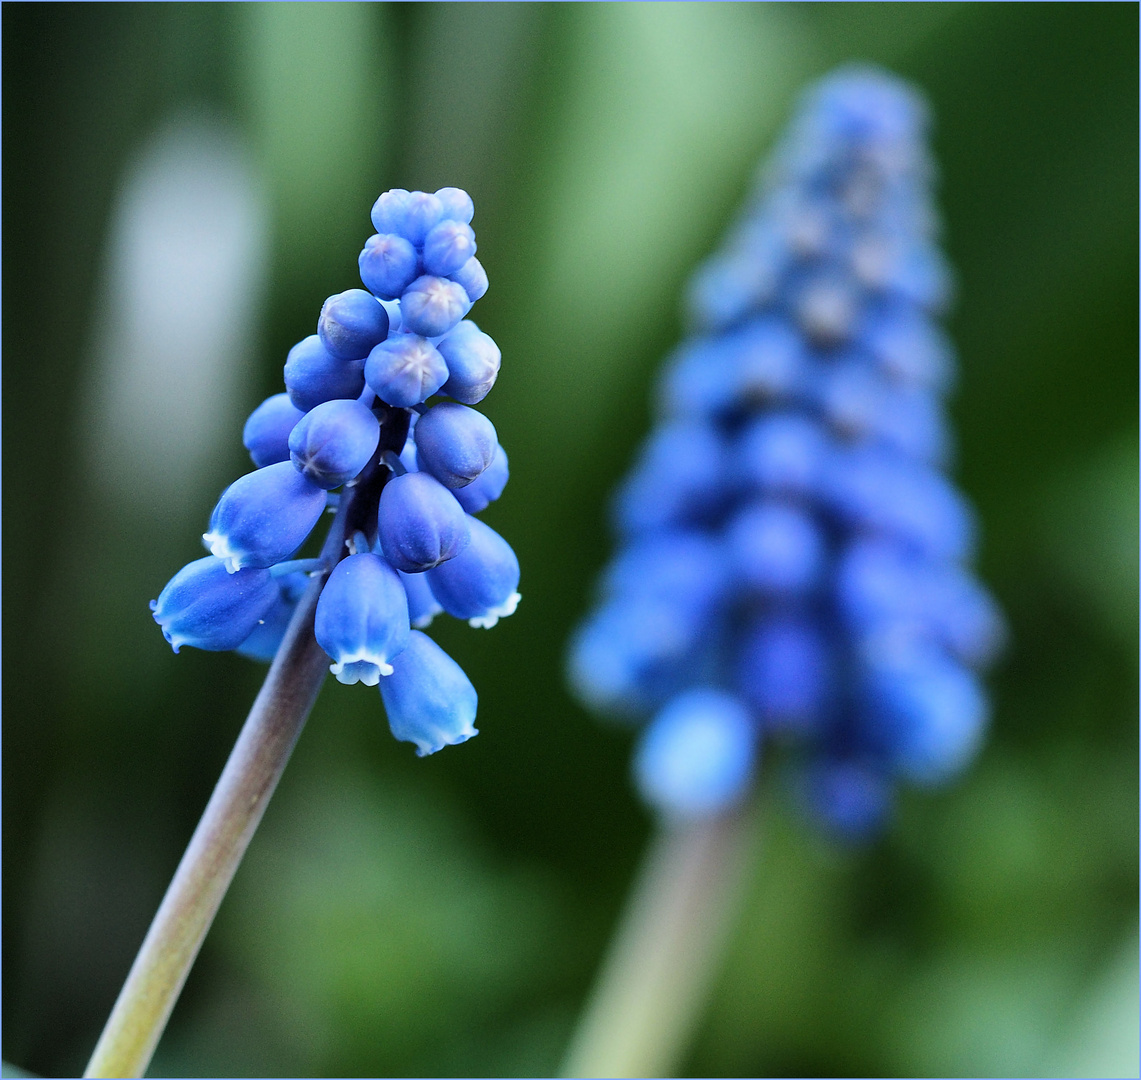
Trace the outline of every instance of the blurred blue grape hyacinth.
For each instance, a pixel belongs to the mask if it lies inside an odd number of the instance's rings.
[[[944,473],[952,450],[944,411],[953,355],[936,322],[949,300],[950,279],[935,240],[939,224],[930,199],[933,167],[925,146],[927,108],[914,90],[877,69],[853,68],[834,73],[811,90],[722,250],[697,271],[689,290],[690,335],[665,368],[658,400],[658,422],[612,507],[621,548],[604,577],[598,604],[571,644],[570,677],[582,700],[600,711],[650,718],[634,761],[638,788],[667,817],[693,818],[723,811],[746,797],[764,738],[789,744],[808,808],[834,833],[854,838],[873,834],[889,813],[894,782],[937,784],[964,769],[982,740],[988,710],[978,674],[995,656],[1003,638],[1002,616],[969,569],[976,532],[970,509]]]
[[[465,317],[487,288],[486,273],[476,259],[472,199],[458,188],[433,193],[392,190],[380,196],[371,213],[377,234],[367,240],[358,260],[366,290],[353,288],[329,297],[321,308],[316,331],[291,349],[284,368],[285,391],[268,398],[248,417],[242,439],[257,469],[231,484],[220,498],[203,539],[211,554],[180,570],[150,607],[176,653],[183,644],[272,661],[312,573],[331,571],[316,604],[315,634],[339,681],[380,687],[394,735],[427,754],[475,735],[476,691],[458,666],[421,632],[442,610],[486,628],[515,610],[520,567],[508,542],[473,516],[500,496],[508,479],[507,459],[490,420],[469,407],[487,395],[499,373],[500,353],[493,340]],[[345,546],[331,565],[296,558],[325,510],[344,512]],[[438,392],[455,400],[429,403]],[[417,451],[416,430],[422,430],[424,445]]]

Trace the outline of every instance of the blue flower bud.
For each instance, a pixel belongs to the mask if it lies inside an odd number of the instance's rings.
[[[769,229],[765,244],[712,259],[699,269],[690,287],[687,304],[697,324],[704,329],[726,329],[741,321],[775,296],[781,275],[790,260],[781,236]]]
[[[425,577],[422,573],[411,574],[400,571],[400,578],[405,590],[408,602],[410,622],[413,628],[421,630],[430,625],[436,615],[443,612],[443,608],[432,594]]]
[[[859,338],[883,373],[896,381],[938,391],[947,390],[952,382],[952,350],[934,324],[906,305],[896,305],[873,313],[859,333]]]
[[[815,620],[802,615],[783,614],[760,617],[746,634],[741,648],[736,681],[737,689],[754,710],[766,730],[785,731],[800,735],[811,735],[818,732],[823,720],[823,711],[831,690],[833,669],[829,648]]]
[[[766,501],[747,506],[731,520],[726,533],[730,559],[742,582],[766,595],[785,596],[804,594],[816,584],[824,563],[824,543],[818,528],[807,514],[791,506]]]
[[[453,495],[468,514],[479,514],[492,502],[496,501],[501,495],[509,478],[509,466],[507,456],[501,445],[497,445],[496,451],[491,463],[477,479],[465,487],[453,490]]]
[[[461,743],[479,733],[473,725],[477,709],[477,694],[464,672],[436,643],[419,631],[412,631],[407,646],[396,660],[393,673],[381,682],[380,691],[393,736],[399,740],[415,743],[418,757],[431,754],[447,746]]]
[[[360,360],[365,358],[373,347],[385,339],[389,330],[389,319],[386,309],[369,293],[356,288],[329,297],[322,307],[318,323],[318,336],[329,354],[343,361]]]
[[[206,556],[183,567],[166,585],[157,599],[150,602],[150,610],[176,654],[184,644],[213,652],[233,649],[246,639],[274,605],[279,595],[278,586],[267,569],[246,569],[231,573],[219,558]]]
[[[569,672],[576,690],[592,708],[629,713],[654,707],[676,690],[683,680],[698,678],[718,636],[713,632],[717,606],[723,598],[728,579],[720,542],[699,533],[662,533],[636,542],[612,564],[602,583],[606,602],[576,636],[571,646]]]
[[[471,301],[463,288],[458,284],[443,277],[424,275],[412,282],[400,297],[403,327],[408,332],[426,337],[436,337],[448,333],[462,320],[471,306]]]
[[[487,274],[479,260],[473,256],[458,270],[449,275],[450,279],[461,286],[472,305],[485,294],[489,286]]]
[[[806,279],[798,288],[793,301],[794,315],[800,328],[812,344],[825,349],[832,348],[843,343],[852,335],[859,313],[859,297],[853,284],[842,276],[823,271]]]
[[[627,716],[636,716],[662,702],[681,685],[683,672],[693,660],[692,646],[698,642],[704,625],[684,617],[691,613],[674,609],[664,600],[656,598],[632,602],[612,603],[594,612],[588,621],[579,627],[571,641],[568,656],[568,677],[579,698],[593,710]]]
[[[894,536],[919,552],[943,559],[962,559],[971,552],[974,538],[973,521],[963,501],[943,475],[920,464],[885,453],[874,447],[864,447],[835,456],[829,475],[826,494],[828,503],[845,525],[869,532]]]
[[[448,371],[442,356],[432,344],[414,333],[402,333],[390,337],[375,347],[365,362],[364,372],[368,385],[382,401],[393,407],[408,408],[423,402],[437,392],[448,378]]]
[[[343,361],[329,354],[317,334],[312,334],[290,349],[284,369],[284,378],[289,398],[293,405],[305,412],[326,401],[337,399],[356,399],[364,389],[363,364],[359,361]]]
[[[281,462],[245,475],[226,488],[212,514],[209,531],[202,538],[212,554],[223,561],[232,574],[244,567],[269,567],[287,558],[303,543],[318,521],[326,506],[325,492],[296,470],[291,462]]]
[[[361,280],[372,294],[385,300],[396,300],[420,274],[420,261],[416,250],[410,242],[402,236],[383,232],[368,238],[358,258],[358,264]]]
[[[661,404],[666,416],[699,415],[721,418],[750,407],[767,406],[792,399],[799,390],[805,374],[807,355],[804,343],[790,327],[769,316],[755,319],[717,339],[700,338],[679,351],[665,372]]]
[[[604,574],[601,583],[604,595],[609,599],[626,599],[649,596],[666,599],[675,607],[682,606],[703,613],[720,602],[729,576],[725,545],[721,539],[704,533],[677,530],[659,532],[637,539],[613,561]]]
[[[1006,640],[1006,627],[1000,611],[990,596],[973,577],[957,566],[948,566],[928,577],[927,599],[939,640],[958,659],[975,668],[982,668],[993,662],[1001,651]]]
[[[500,618],[513,614],[521,597],[517,590],[520,574],[518,561],[510,545],[495,531],[478,519],[469,516],[470,543],[459,555],[427,572],[429,586],[447,613],[468,621],[470,626],[489,628],[494,626]]]
[[[406,218],[411,193],[406,189],[397,188],[382,193],[375,202],[370,213],[371,222],[378,233],[401,234]]]
[[[828,757],[815,761],[808,769],[804,778],[803,795],[810,811],[831,832],[844,840],[859,841],[874,835],[881,827],[891,811],[892,797],[890,782],[880,770],[869,764]]]
[[[421,470],[430,473],[448,488],[462,488],[477,478],[492,463],[498,443],[494,426],[483,414],[464,405],[443,401],[418,418],[415,430],[418,463]]]
[[[396,571],[380,556],[364,552],[346,557],[335,567],[323,589],[316,608],[314,631],[318,643],[335,662],[330,669],[340,683],[351,684],[359,681],[369,686],[376,685],[381,676],[391,675],[393,668],[390,661],[404,650],[409,642],[409,615],[406,594]]]
[[[885,448],[927,464],[942,465],[950,455],[952,441],[938,400],[928,391],[910,387],[894,387],[883,396],[883,407],[872,419],[871,433]]]
[[[899,774],[915,783],[938,784],[959,773],[976,754],[987,722],[987,706],[979,684],[971,673],[931,649],[905,647],[867,658],[863,690],[866,738]]]
[[[337,487],[356,477],[369,461],[377,448],[380,432],[379,421],[369,408],[358,400],[335,400],[320,404],[306,414],[293,430],[289,439],[291,461],[300,472],[320,488],[328,489]]]
[[[435,194],[419,191],[411,191],[405,203],[403,219],[399,228],[395,230],[405,237],[417,248],[423,248],[428,232],[444,218],[444,204]]]
[[[714,689],[698,688],[676,697],[651,721],[638,747],[634,761],[635,782],[646,801],[668,816],[681,819],[694,819],[718,813],[741,802],[747,794],[759,748],[756,729],[744,707],[732,696]]]
[[[652,529],[702,523],[719,515],[726,494],[724,442],[715,428],[702,422],[680,421],[662,427],[648,439],[633,470],[617,491],[614,504],[614,520],[620,532],[632,536]]]
[[[291,431],[304,414],[300,409],[296,408],[285,393],[279,393],[268,398],[252,412],[243,429],[243,444],[249,452],[255,466],[262,467],[284,461],[289,459],[288,439]]]
[[[470,405],[477,403],[485,397],[495,383],[501,363],[501,353],[493,339],[469,320],[464,320],[436,346],[448,366],[449,378],[442,388],[442,392],[461,402]]]
[[[468,224],[453,220],[443,220],[433,227],[425,237],[422,257],[426,273],[445,277],[459,270],[476,252],[476,243],[474,233]]]
[[[474,203],[466,191],[455,187],[444,187],[434,192],[443,207],[445,219],[470,224],[474,214]]]
[[[417,472],[391,478],[381,493],[378,511],[378,537],[384,555],[394,567],[407,573],[423,572],[455,558],[469,545],[469,519],[450,491],[427,473]]]
[[[824,431],[811,419],[793,414],[777,413],[756,419],[743,431],[737,450],[737,474],[746,487],[766,495],[790,497],[805,500],[818,496],[830,450]]]
[[[922,100],[891,77],[872,67],[853,65],[837,71],[818,83],[805,101],[804,138],[827,145],[835,141],[859,145],[866,143],[910,143],[921,136],[926,124],[927,110]]]

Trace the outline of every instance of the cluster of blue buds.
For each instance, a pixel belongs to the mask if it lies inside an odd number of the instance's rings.
[[[862,68],[841,70],[814,87],[723,250],[697,272],[688,297],[693,330],[663,373],[656,426],[613,504],[622,548],[602,578],[600,602],[571,644],[570,679],[585,702],[602,711],[651,718],[636,754],[635,777],[645,800],[668,816],[683,818],[724,811],[747,795],[764,740],[787,743],[808,805],[830,830],[851,838],[872,834],[890,809],[896,780],[930,785],[955,775],[977,751],[988,709],[976,673],[994,657],[1004,631],[999,611],[968,569],[975,535],[971,513],[944,473],[951,450],[942,404],[952,375],[952,354],[934,320],[948,302],[948,276],[935,242],[938,223],[929,200],[933,167],[925,149],[926,110],[914,91],[884,73]]]
[[[422,632],[441,611],[484,628],[515,612],[520,566],[508,542],[475,516],[501,495],[508,478],[508,461],[491,421],[470,406],[482,401],[497,379],[501,354],[494,341],[465,316],[489,286],[476,252],[472,199],[460,189],[445,188],[433,193],[397,189],[381,194],[370,214],[375,229],[358,258],[366,290],[351,289],[326,299],[315,332],[290,350],[284,371],[286,391],[268,398],[248,417],[242,438],[256,468],[227,487],[214,510],[203,542],[211,554],[181,569],[150,606],[169,643],[273,659],[311,575],[328,575],[317,602],[314,632],[340,682],[379,686],[393,734],[425,755],[474,736],[477,695],[462,669]],[[345,544],[329,564],[296,556],[327,508],[338,511]]]

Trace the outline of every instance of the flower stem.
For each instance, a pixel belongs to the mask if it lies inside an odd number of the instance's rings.
[[[590,1000],[573,1038],[560,1075],[564,1077],[670,1077],[701,1015],[736,909],[744,865],[751,848],[751,815],[737,812],[690,824],[663,827],[650,845]]]
[[[344,495],[320,555],[324,571],[314,577],[295,610],[283,640],[212,795],[148,931],[85,1072],[85,1077],[141,1077],[148,1065],[207,932],[256,829],[318,695],[330,661],[314,638],[314,619],[318,598],[330,572],[344,554],[346,532],[375,517],[375,505],[390,472],[378,465],[380,456],[393,442],[403,446],[409,425],[406,411],[385,409],[378,454]]]

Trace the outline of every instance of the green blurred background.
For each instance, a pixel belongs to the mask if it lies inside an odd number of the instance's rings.
[[[372,199],[387,187],[467,187],[492,288],[475,315],[503,348],[503,375],[486,406],[512,459],[512,484],[486,518],[515,544],[523,567],[521,610],[490,633],[447,624],[437,634],[480,689],[480,738],[421,762],[390,738],[374,691],[327,686],[188,983],[151,1076],[551,1075],[651,829],[627,784],[628,734],[588,718],[563,688],[562,649],[608,553],[605,500],[647,427],[653,373],[680,331],[678,295],[693,264],[713,248],[804,83],[844,60],[878,61],[920,85],[933,103],[948,251],[959,278],[951,331],[961,351],[958,476],[983,520],[982,571],[1008,613],[1013,644],[994,678],[994,734],[973,772],[948,793],[906,795],[895,830],[865,851],[833,849],[801,824],[770,775],[745,911],[682,1076],[1137,1076],[1137,606],[1138,8],[1131,4],[181,4],[3,5],[4,1058],[47,1077],[78,1074],[261,680],[262,669],[233,655],[169,652],[145,606],[197,546],[214,497],[248,465],[238,438],[243,416],[279,385],[287,347],[311,331],[324,296],[353,286]]]

